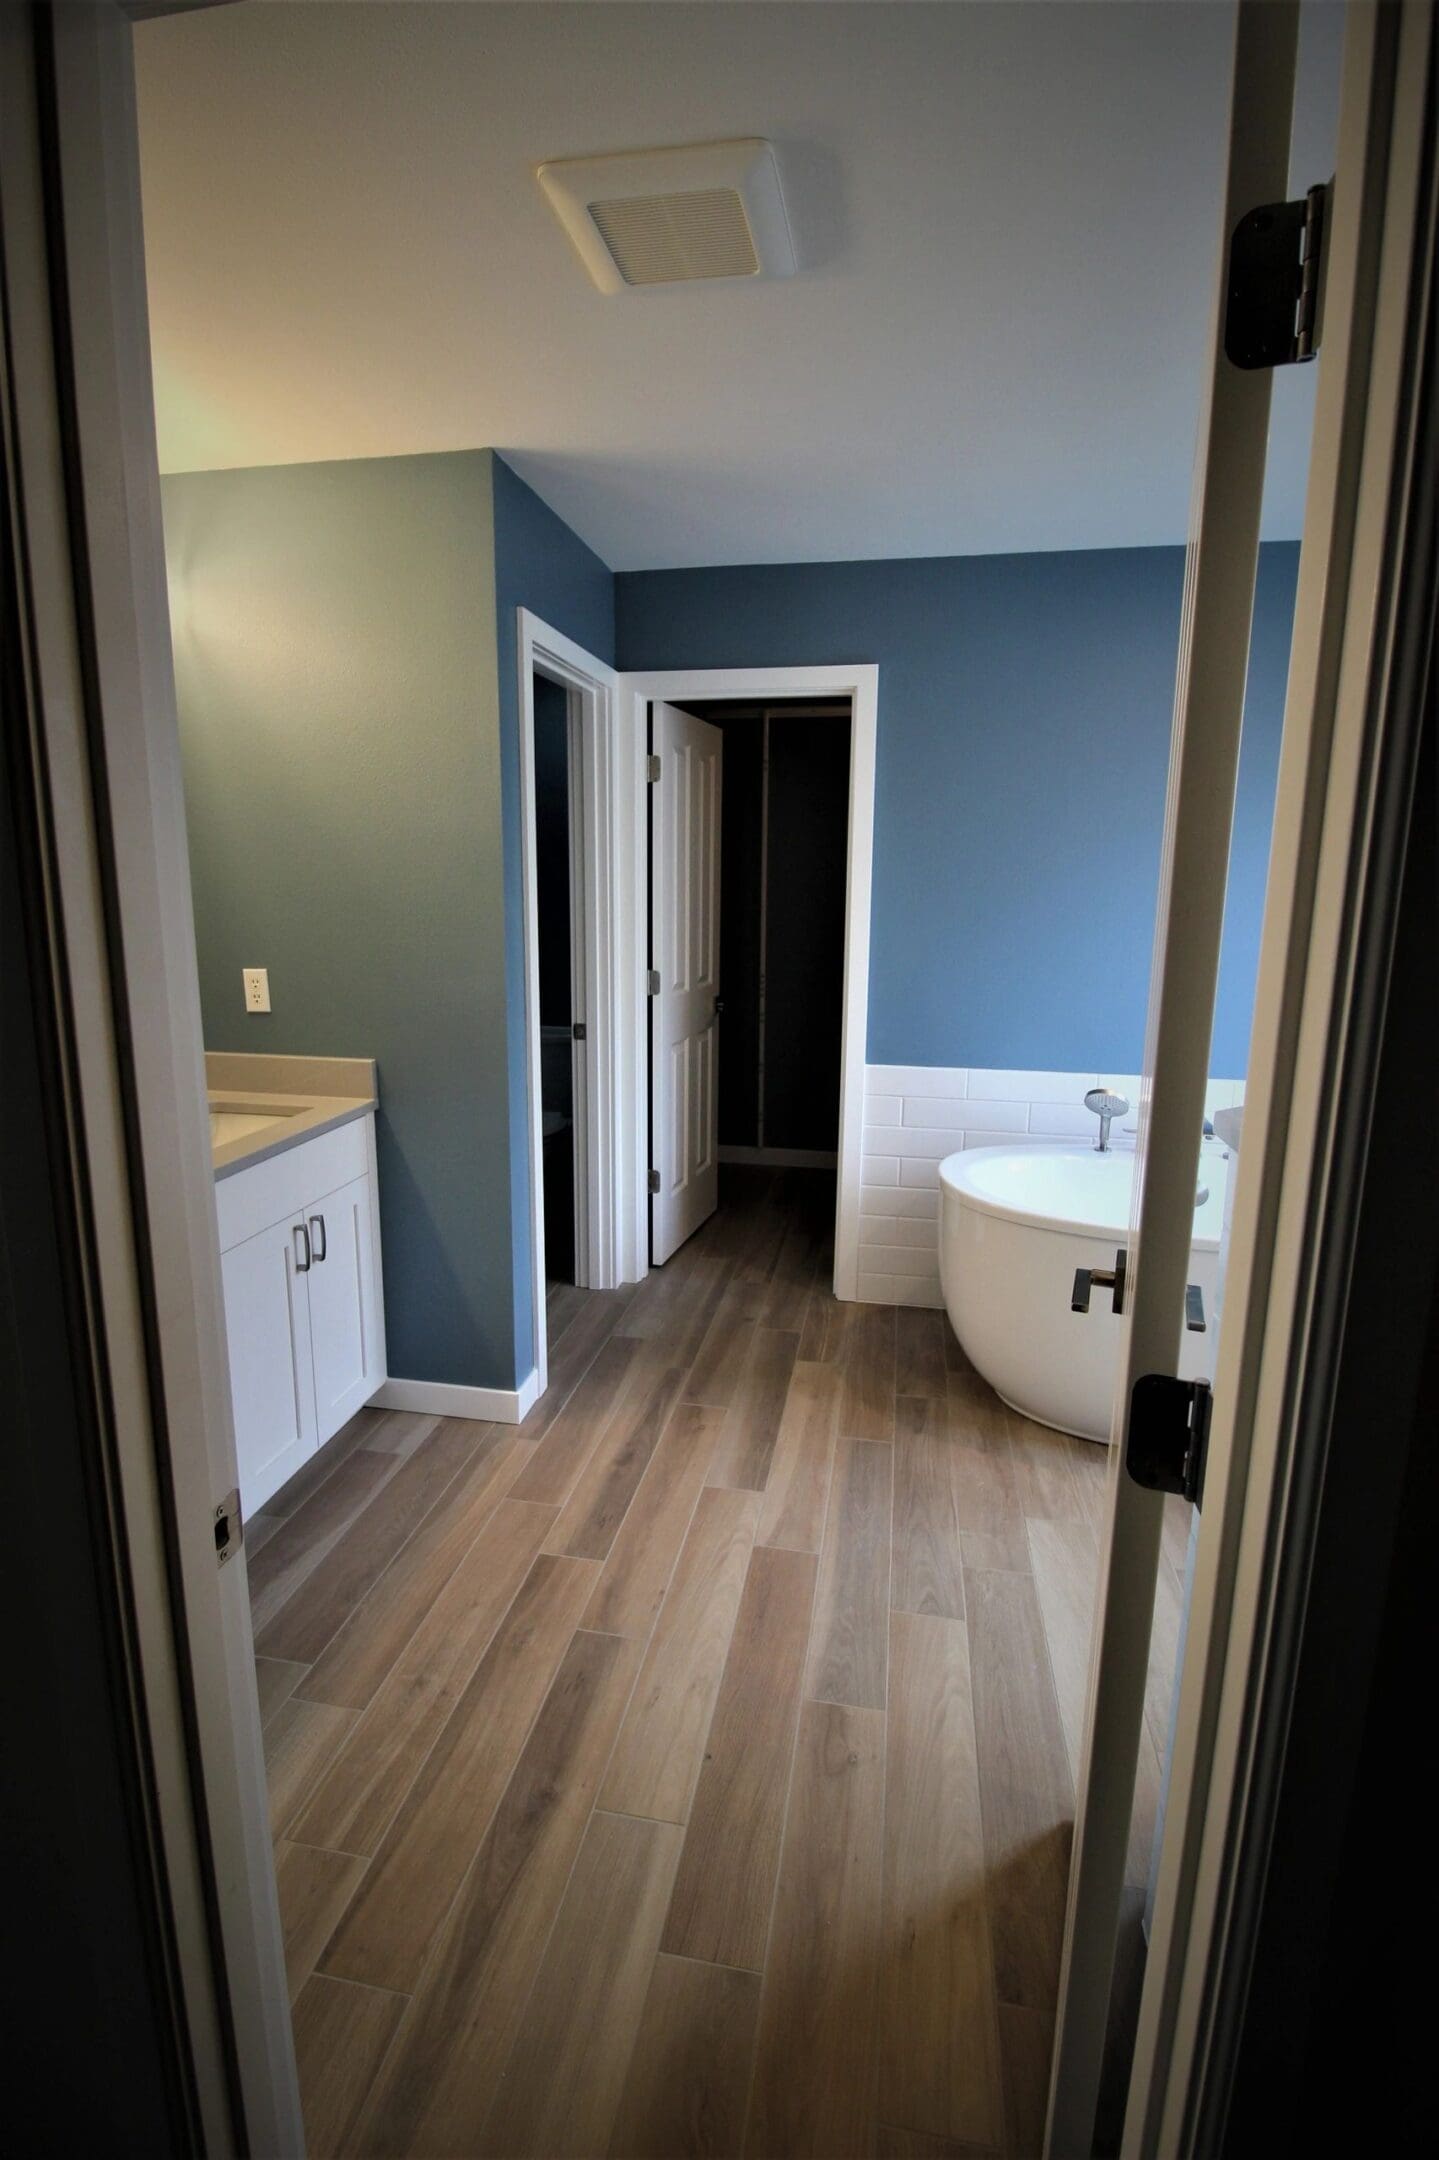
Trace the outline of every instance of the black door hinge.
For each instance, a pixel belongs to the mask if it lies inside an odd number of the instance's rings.
[[[658,754],[652,753],[647,756],[646,769],[647,781],[652,784],[658,782],[661,776],[661,760]]]
[[[1250,371],[1312,360],[1317,352],[1325,218],[1330,188],[1320,184],[1295,201],[1261,206],[1249,212],[1236,227],[1229,246],[1223,349],[1236,367]]]
[[[661,1190],[661,1177],[658,1169],[651,1168],[648,1173],[648,1189],[651,1194],[658,1194]]]
[[[1126,1441],[1126,1467],[1131,1478],[1146,1489],[1181,1495],[1197,1505],[1202,1499],[1212,1405],[1212,1389],[1203,1381],[1189,1382],[1164,1374],[1153,1373],[1140,1376],[1132,1389]]]

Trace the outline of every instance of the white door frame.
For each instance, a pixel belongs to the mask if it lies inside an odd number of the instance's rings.
[[[1333,340],[1319,380],[1269,878],[1204,1506],[1177,1698],[1171,1776],[1123,2144],[1125,2160],[1195,2151],[1199,2122],[1225,2072],[1213,2049],[1218,1973],[1245,1953],[1243,1923],[1235,1918],[1236,1868],[1259,1781],[1265,1675],[1283,1628],[1276,1590],[1286,1540],[1296,1535],[1294,1494],[1306,1429],[1306,1381],[1325,1347],[1314,1329],[1324,1269],[1340,1262],[1315,1232],[1344,1172],[1335,1149],[1337,1046],[1355,1025],[1353,974],[1366,885],[1394,875],[1375,806],[1390,717],[1385,696],[1393,632],[1392,551],[1401,545],[1414,392],[1408,385],[1416,229],[1433,211],[1423,198],[1425,98],[1436,28],[1427,0],[1406,0],[1401,9],[1354,8],[1349,16],[1324,305]]]
[[[687,701],[737,699],[760,701],[849,699],[851,752],[846,881],[839,1157],[836,1209],[834,1294],[850,1302],[858,1296],[860,1180],[868,1008],[879,667],[873,663],[815,667],[685,669],[623,674],[620,679],[621,700],[628,706],[628,733],[635,752],[636,831],[644,833],[646,707],[651,701],[684,705]],[[634,1018],[635,1126],[631,1136],[638,1177],[628,1196],[637,1231],[637,1251],[648,1252],[648,1014],[641,1000]],[[642,847],[631,854],[624,869],[632,884],[639,935],[644,940],[647,855]],[[648,961],[642,941],[634,967],[637,984]]]
[[[28,16],[53,52],[53,163],[38,158],[27,135],[39,98],[28,79],[27,15],[7,13],[4,44],[6,229],[36,304],[22,315],[16,358],[30,551],[36,568],[39,719],[55,829],[55,903],[62,932],[83,1160],[76,1166],[93,1208],[99,1310],[92,1316],[111,1392],[123,1536],[136,1615],[144,1720],[154,1757],[158,1820],[207,2151],[301,2155],[304,2145],[266,1795],[244,1549],[217,1567],[214,1507],[237,1483],[155,442],[130,20],[113,0],[78,0]],[[49,314],[48,277],[63,282],[72,349],[58,362]],[[62,218],[64,251],[22,263],[18,246]],[[56,380],[75,399],[69,430],[62,430]]]
[[[534,680],[536,673],[564,687],[569,701],[572,807],[577,800],[581,816],[572,826],[572,865],[582,872],[578,892],[572,875],[572,924],[581,949],[571,955],[582,988],[586,1039],[575,1047],[577,1281],[597,1290],[635,1279],[621,1202],[628,1185],[627,1122],[617,1113],[627,1087],[625,1023],[638,992],[627,990],[635,932],[631,916],[635,900],[627,870],[633,853],[627,773],[633,758],[615,671],[525,608],[517,610],[522,885],[532,1293],[534,1305],[534,1395],[548,1384],[545,1304],[543,1148],[537,853],[534,753]]]

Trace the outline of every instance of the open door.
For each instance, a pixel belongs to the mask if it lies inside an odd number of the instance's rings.
[[[651,1261],[664,1263],[716,1209],[718,1201],[717,1090],[720,940],[719,889],[723,735],[717,727],[669,705],[657,702],[652,708],[650,883],[651,933]]]
[[[1326,1169],[1322,1120],[1328,1015],[1345,964],[1343,913],[1316,902],[1325,847],[1341,862],[1352,852],[1370,621],[1344,652],[1351,593],[1373,594],[1379,575],[1357,564],[1355,505],[1383,458],[1377,430],[1364,431],[1371,362],[1390,367],[1389,412],[1397,405],[1398,360],[1384,354],[1385,308],[1405,308],[1407,266],[1399,257],[1375,326],[1388,148],[1394,118],[1397,38],[1428,39],[1421,10],[1350,9],[1338,165],[1332,190],[1310,173],[1308,203],[1285,206],[1298,10],[1294,5],[1241,0],[1207,396],[1200,427],[1130,1233],[1114,1296],[1125,1326],[1055,2042],[1045,2153],[1053,2160],[1091,2153],[1107,2045],[1114,2046],[1115,1956],[1149,1654],[1165,1492],[1204,1506],[1196,1537],[1169,1793],[1131,2082],[1127,2039],[1119,2056],[1126,2156],[1194,2149],[1170,2110],[1180,2052],[1175,2025],[1207,1803],[1220,1835],[1235,1793],[1211,1784],[1220,1683],[1245,1693],[1245,1671],[1223,1673],[1226,1654],[1257,1639],[1255,1582],[1241,1602],[1236,1577],[1240,1538],[1263,1545],[1272,1478],[1282,1446],[1281,1404],[1259,1401],[1258,1367],[1286,1368],[1305,1355],[1302,1315],[1269,1271],[1284,1214],[1302,1222]],[[1293,251],[1268,266],[1292,311],[1304,248],[1318,333],[1329,327],[1320,377],[1242,1154],[1239,1163],[1222,1350],[1209,1364],[1213,1387],[1177,1381],[1248,652],[1273,364],[1304,355],[1247,342],[1236,323],[1231,235],[1260,221],[1293,232]],[[1346,758],[1334,753],[1341,652],[1358,685]]]

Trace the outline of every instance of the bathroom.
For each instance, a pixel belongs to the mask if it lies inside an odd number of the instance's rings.
[[[799,379],[759,396],[786,297],[818,293],[813,349],[839,352],[845,233],[823,154],[790,159],[814,251],[795,280],[756,283],[757,323],[690,315],[653,368],[682,413],[634,414],[635,346],[603,352],[606,318],[526,170],[555,149],[589,151],[579,95],[555,144],[551,39],[597,74],[655,33],[686,58],[688,103],[656,139],[737,136],[768,72],[801,108],[814,31],[780,8],[710,118],[715,50],[665,8],[617,11],[608,58],[580,8],[489,9],[506,106],[508,215],[541,297],[524,329],[555,381],[526,409],[517,337],[471,385],[476,321],[454,301],[422,411],[403,402],[415,351],[388,323],[369,379],[356,362],[353,286],[307,296],[304,252],[343,202],[351,279],[373,267],[355,230],[378,213],[363,155],[285,168],[310,209],[255,181],[257,110],[334,116],[401,58],[398,27],[287,23],[269,41],[237,9],[141,32],[139,91],[166,557],[245,1549],[300,2088],[312,2150],[671,2151],[676,2105],[714,2108],[727,2149],[845,2151],[851,2116],[906,2151],[1039,2149],[1109,1493],[1131,1168],[1144,1139],[1146,1030],[1186,582],[1185,512],[1200,358],[1153,345],[1127,378],[1146,449],[1125,463],[1132,412],[1110,399],[1094,464],[1074,448],[1057,373],[1014,395],[1000,466],[924,484],[959,286],[909,353],[936,403],[900,444],[907,485],[822,413],[778,486],[753,447],[736,482],[733,410],[686,460],[675,446],[717,383],[686,374],[685,339],[708,334],[753,392],[770,451],[794,429]],[[719,1205],[652,1271],[646,1177],[661,1175],[654,992],[657,725],[746,697],[832,700],[852,727],[841,945],[845,994],[834,1171],[761,1144],[709,1151]],[[1183,1379],[1213,1375],[1222,1238],[1244,1093],[1295,609],[1312,382],[1277,381],[1198,1164]],[[580,745],[585,964],[583,1215],[560,1261],[544,1164],[533,768],[536,678],[563,689]],[[1164,1508],[1123,1891],[1114,2030],[1132,2020],[1157,1848],[1194,1510]],[[1201,283],[1211,265],[1229,48],[1192,9],[1172,37],[1146,23],[1147,64],[1184,153]],[[997,67],[1006,31],[857,9],[846,33],[868,53],[892,140],[936,55]],[[789,1780],[831,1831],[844,1818],[872,2044],[848,2061],[845,1980],[816,1948],[829,1881]],[[1121,135],[1145,80],[1100,7],[1050,27],[1112,100],[1086,127]],[[1306,10],[1298,164],[1329,169],[1339,40],[1325,9]],[[519,1819],[528,1838],[514,1934],[487,1904],[487,1867]],[[550,1775],[539,1743],[561,1742],[562,1822],[533,1829],[521,1805]],[[925,1718],[962,1686],[967,1708],[938,1768],[923,1755]],[[649,336],[714,294],[624,294]],[[429,26],[406,94],[445,71],[447,38]],[[714,910],[716,855],[695,847],[690,902]],[[799,2044],[795,2001],[815,1957],[820,2012]],[[657,132],[638,91],[614,148]],[[1043,307],[993,262],[1003,307]],[[953,1904],[906,1961],[904,1928]],[[828,1787],[835,1748],[854,1771],[842,1805]],[[1120,357],[1092,327],[1091,382]],[[452,35],[475,70],[483,23]]]

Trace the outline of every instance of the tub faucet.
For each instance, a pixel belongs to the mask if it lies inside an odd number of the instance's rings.
[[[1110,1151],[1109,1133],[1112,1119],[1128,1114],[1130,1103],[1126,1097],[1103,1087],[1097,1087],[1087,1092],[1084,1097],[1085,1106],[1100,1119],[1099,1136],[1096,1143],[1096,1151],[1104,1152]]]

